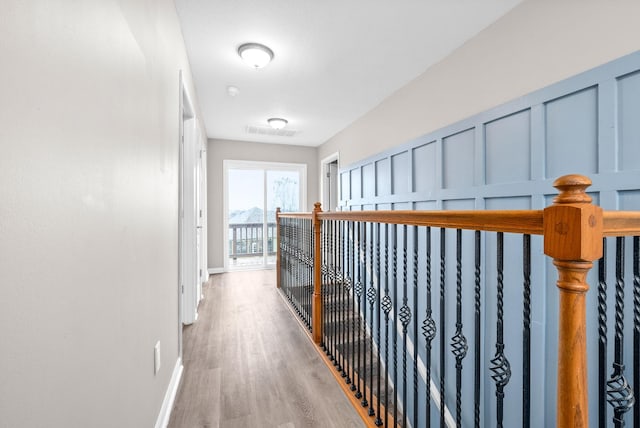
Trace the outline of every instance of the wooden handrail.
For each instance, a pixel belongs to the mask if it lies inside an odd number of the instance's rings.
[[[568,175],[557,179],[553,185],[560,191],[552,205],[542,210],[424,211],[353,211],[323,212],[317,202],[312,213],[277,213],[277,218],[303,218],[312,220],[314,237],[314,258],[312,320],[313,340],[319,344],[322,340],[321,227],[324,220],[348,221],[422,226],[537,235],[544,235],[544,253],[551,258],[558,271],[557,287],[559,292],[557,398],[557,427],[587,427],[589,423],[586,340],[586,294],[589,289],[586,278],[595,261],[602,257],[602,237],[627,236],[640,236],[640,212],[616,211],[603,212],[601,208],[592,204],[585,190],[592,184],[588,178],[580,175]]]

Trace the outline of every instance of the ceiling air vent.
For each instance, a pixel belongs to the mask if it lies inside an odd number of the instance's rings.
[[[264,126],[248,125],[246,128],[246,132],[250,134],[261,135],[275,136],[284,137],[292,137],[296,135],[297,131],[289,129],[274,129],[268,126]]]

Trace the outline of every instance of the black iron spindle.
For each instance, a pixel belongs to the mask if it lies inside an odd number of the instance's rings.
[[[350,355],[349,350],[350,338],[351,300],[352,278],[351,259],[350,230],[350,223],[346,221],[343,222],[344,228],[344,237],[345,241],[343,245],[345,250],[345,318],[344,333],[343,352],[345,356],[345,384],[351,384],[351,380],[350,371],[353,364],[349,361]]]
[[[462,385],[462,362],[466,355],[468,349],[467,340],[463,333],[462,310],[462,230],[457,228],[456,233],[456,330],[451,342],[452,350],[456,360],[456,426],[460,428],[462,424],[462,411],[461,407]]]
[[[389,280],[390,282],[389,273],[389,225],[385,222],[385,260],[384,264],[385,268],[385,281],[384,296],[381,303],[382,309],[384,311],[385,321],[385,339],[384,352],[385,370],[384,374],[385,382],[384,404],[385,408],[384,422],[384,426],[388,426],[389,400],[389,384],[388,380],[389,364],[388,354],[389,340],[389,314],[392,308],[392,302],[389,296]]]
[[[480,428],[480,396],[481,374],[481,231],[475,231],[475,292],[474,313],[475,317],[474,322],[474,340],[475,344],[474,367],[474,424],[475,428]]]
[[[363,381],[363,396],[361,402],[362,407],[368,407],[369,403],[366,396],[367,386],[367,375],[368,371],[367,362],[367,343],[368,339],[367,334],[367,306],[368,286],[367,282],[368,262],[367,239],[367,223],[364,221],[362,230],[363,232],[362,241],[363,239],[363,245],[362,249],[363,253],[363,299],[362,306],[363,328],[363,340],[362,344],[363,350],[362,358],[363,358],[362,372],[360,373]]]
[[[376,249],[376,263],[375,267],[376,271],[376,305],[377,303],[376,312],[376,342],[378,351],[376,352],[377,362],[376,368],[377,370],[377,387],[376,414],[377,416],[374,422],[376,426],[382,426],[381,411],[381,402],[382,398],[381,391],[381,361],[380,354],[381,332],[381,302],[379,297],[381,288],[381,276],[380,267],[381,263],[380,258],[380,243],[381,239],[380,234],[380,223],[376,223],[376,231],[375,235]]]
[[[445,428],[446,388],[445,378],[446,372],[445,347],[446,339],[445,324],[446,320],[445,315],[446,279],[445,273],[446,261],[446,257],[445,253],[446,249],[446,238],[445,229],[441,227],[440,232],[440,327],[440,398],[440,424],[441,428]]]
[[[637,399],[640,395],[640,237],[636,236],[633,239],[633,282],[634,286],[633,293],[633,300],[634,326],[633,330],[634,334],[633,343],[634,349],[633,353],[634,367],[633,377],[634,395]],[[634,427],[640,427],[640,406],[635,405],[633,418],[634,422]]]
[[[523,331],[523,428],[530,428],[530,391],[531,371],[530,367],[531,359],[531,250],[530,235],[526,234],[523,237]]]
[[[356,237],[355,222],[349,222],[350,228],[350,236],[351,244],[349,247],[351,250],[351,258],[350,256],[352,285],[353,292],[350,299],[351,311],[351,331],[350,336],[351,352],[349,353],[351,362],[350,361],[351,375],[351,391],[356,391],[356,364],[355,360],[356,354],[356,327],[357,315],[355,314],[356,302],[355,303],[356,293],[355,289],[356,287],[356,259],[357,255],[356,250]]]
[[[599,428],[606,428],[606,415],[607,411],[606,404],[606,389],[607,375],[606,371],[607,365],[607,288],[606,275],[607,251],[606,238],[603,238],[602,243],[603,250],[602,257],[598,262],[598,422]]]
[[[399,315],[402,327],[403,343],[403,359],[402,357],[403,368],[402,377],[403,391],[402,390],[403,398],[402,402],[404,407],[403,414],[403,428],[407,427],[407,416],[408,412],[407,399],[407,381],[406,377],[407,371],[407,327],[411,318],[411,311],[408,305],[408,289],[407,248],[407,225],[403,225],[403,292],[402,307],[400,308]]]
[[[413,367],[413,425],[418,426],[418,413],[419,409],[418,404],[418,360],[419,354],[418,349],[418,274],[419,270],[418,265],[418,252],[419,248],[418,233],[418,227],[414,225],[413,230],[413,303],[414,307],[413,316],[413,342],[414,346]]]
[[[496,384],[496,392],[497,402],[496,406],[497,416],[497,428],[503,428],[503,410],[504,389],[509,381],[511,374],[510,365],[504,353],[503,323],[504,309],[503,310],[504,300],[503,267],[504,254],[503,245],[503,232],[497,232],[497,325],[496,329],[497,333],[496,350],[495,356],[491,361],[492,378]]]
[[[635,402],[635,398],[624,374],[624,286],[624,237],[616,237],[616,274],[615,297],[615,323],[613,372],[607,384],[607,391],[608,401],[613,407],[614,413],[614,417],[613,421],[616,428],[621,428],[625,426],[624,418],[624,414],[632,408]]]
[[[357,280],[355,289],[357,297],[357,311],[355,316],[357,335],[357,353],[356,357],[357,365],[357,384],[355,397],[359,399],[363,396],[361,388],[362,373],[361,360],[361,320],[360,316],[361,310],[361,297],[363,289],[362,286],[362,273],[361,250],[361,238],[362,222],[357,222],[357,250],[356,254],[357,266]]]
[[[338,221],[339,249],[338,248],[339,256],[339,282],[340,286],[339,299],[340,303],[339,304],[339,340],[338,338],[339,347],[338,351],[340,356],[340,372],[342,378],[346,378],[347,375],[345,369],[346,368],[344,351],[345,335],[345,311],[344,307],[345,295],[345,281],[344,258],[344,222]]]
[[[374,321],[374,305],[376,298],[376,290],[374,286],[374,281],[375,269],[374,264],[375,264],[373,247],[374,233],[374,224],[370,223],[369,243],[370,265],[370,275],[369,288],[367,294],[367,299],[369,303],[370,313],[370,333],[368,343],[369,341],[369,405],[368,412],[369,416],[374,416],[375,412],[373,406],[373,376],[374,372],[373,361],[373,351]]]
[[[391,332],[392,336],[393,368],[393,377],[395,385],[396,385],[394,393],[394,424],[398,424],[398,396],[399,392],[397,387],[398,383],[397,347],[397,334],[396,330],[397,326],[397,317],[398,313],[397,309],[393,313],[393,320]],[[394,307],[398,309],[397,290],[397,262],[398,264],[397,255],[397,225],[394,223],[392,230],[392,243],[393,253],[392,260],[393,282],[392,281],[393,289],[393,297],[392,299]]]
[[[426,428],[430,427],[431,383],[431,344],[437,333],[434,319],[432,317],[432,294],[431,252],[431,227],[426,227],[426,279],[427,283],[426,292],[426,308],[425,319],[423,322],[422,331],[425,338],[425,364],[426,368],[425,391],[425,400]]]

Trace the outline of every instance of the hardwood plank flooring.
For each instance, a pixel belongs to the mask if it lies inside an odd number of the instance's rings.
[[[366,426],[352,407],[297,321],[286,306],[275,286],[275,270],[223,273],[212,276],[203,289],[205,296],[199,308],[199,318],[193,325],[184,327],[183,344],[184,373],[171,416],[169,428],[231,428],[262,427],[286,428],[325,427],[345,428]]]

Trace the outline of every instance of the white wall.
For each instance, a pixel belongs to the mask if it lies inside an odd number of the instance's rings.
[[[181,33],[172,0],[108,0],[73,2],[4,0],[0,17],[0,80],[2,84],[0,103],[0,304],[0,427],[153,427],[178,356],[178,167],[179,69],[185,70],[188,87],[193,91]],[[160,372],[154,376],[153,346],[160,339],[163,363]]]
[[[224,214],[223,199],[224,195],[223,182],[223,160],[261,161],[266,162],[300,163],[307,165],[307,205],[304,209],[310,212],[313,208],[313,204],[319,200],[319,177],[317,151],[315,147],[310,147],[276,144],[267,144],[237,141],[210,139],[208,143],[207,156],[207,169],[208,229],[208,261],[210,269],[222,269],[224,265],[224,225]]]
[[[640,27],[637,20],[640,15],[640,2],[632,0],[610,2],[598,0],[582,1],[527,0],[433,67],[389,97],[374,109],[318,148],[319,159],[339,150],[342,167],[458,121],[604,63],[640,49]]]

